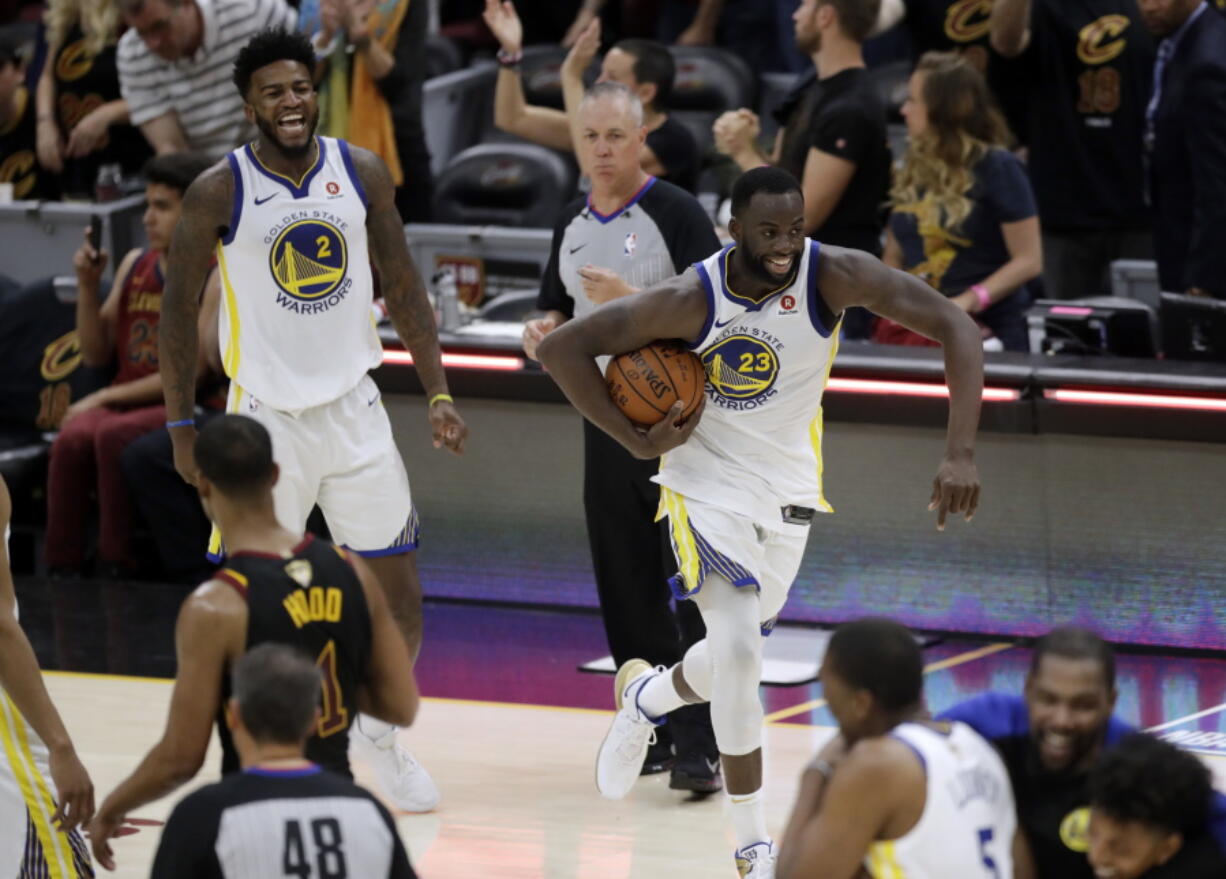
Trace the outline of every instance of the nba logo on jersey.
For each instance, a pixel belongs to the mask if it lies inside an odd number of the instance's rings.
[[[793,315],[799,313],[798,303],[795,297],[790,294],[784,294],[780,300],[780,305],[778,313],[781,315]]]
[[[624,254],[632,257],[637,247],[637,234],[632,232],[626,235],[624,243]]]

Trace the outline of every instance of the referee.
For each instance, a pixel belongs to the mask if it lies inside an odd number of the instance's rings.
[[[322,680],[319,669],[304,655],[287,645],[264,643],[250,650],[235,665],[232,678],[234,694],[226,708],[226,718],[244,769],[191,794],[175,807],[163,831],[151,873],[152,879],[256,879],[279,876],[415,878],[391,815],[373,796],[350,781],[304,759],[305,741],[318,722]]]
[[[642,171],[638,157],[646,136],[640,100],[626,86],[606,81],[593,86],[580,103],[575,117],[578,158],[591,180],[591,192],[568,205],[556,226],[538,303],[545,316],[527,323],[523,332],[524,351],[532,358],[542,337],[565,321],[677,274],[721,247],[708,216],[692,194]],[[638,461],[600,429],[585,421],[584,506],[598,595],[609,647],[617,665],[638,656],[655,665],[670,666],[681,659],[687,647],[706,635],[699,614],[691,602],[680,602],[674,615],[667,579],[677,571],[665,528],[655,521],[660,489],[649,480],[658,471],[658,460]],[[704,704],[673,713],[646,757],[644,775],[672,767],[671,787],[703,794],[721,790],[718,753],[711,730],[709,708]]]

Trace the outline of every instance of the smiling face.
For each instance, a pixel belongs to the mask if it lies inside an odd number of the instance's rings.
[[[738,216],[732,219],[729,230],[736,243],[741,263],[758,281],[776,286],[784,284],[792,275],[799,261],[804,241],[804,203],[799,191],[792,191],[784,193],[757,192]]]
[[[1182,846],[1182,835],[1139,821],[1121,821],[1113,818],[1100,809],[1091,809],[1088,831],[1088,859],[1097,879],[1138,879],[1152,869],[1164,863],[1176,854]]]
[[[256,125],[265,140],[289,158],[303,157],[310,149],[318,118],[317,95],[308,70],[301,62],[282,60],[258,69],[252,75],[244,111],[249,121]]]
[[[1115,703],[1116,693],[1107,683],[1101,663],[1091,658],[1072,658],[1049,654],[1043,656],[1034,672],[1026,679],[1025,694],[1033,741],[1044,769],[1052,773],[1081,768],[1093,760],[1101,746],[1109,718]]]

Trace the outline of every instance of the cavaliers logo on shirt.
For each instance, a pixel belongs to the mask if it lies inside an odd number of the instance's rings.
[[[337,227],[322,219],[304,219],[287,225],[277,236],[270,249],[270,269],[279,289],[299,302],[311,302],[323,299],[336,292],[345,279],[347,266],[347,252],[345,239]]]
[[[725,408],[738,410],[756,407],[778,392],[773,389],[780,369],[777,352],[766,340],[742,333],[735,333],[718,341],[701,354],[712,394],[713,401]]]
[[[950,4],[946,12],[945,33],[950,40],[956,43],[972,42],[988,35],[991,22],[992,0],[959,0]]]
[[[1099,18],[1080,30],[1077,48],[1078,58],[1087,65],[1100,65],[1115,59],[1126,49],[1127,41],[1122,36],[1130,25],[1129,17],[1118,14],[1111,14]]]

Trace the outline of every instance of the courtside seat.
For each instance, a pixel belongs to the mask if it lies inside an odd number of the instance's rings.
[[[752,110],[757,107],[758,82],[754,73],[742,58],[727,50],[715,47],[688,47],[674,46],[670,48],[676,64],[676,75],[672,94],[668,102],[669,114],[686,124],[704,148],[712,143],[711,126],[719,115],[726,111],[744,107]]]
[[[526,45],[523,50],[523,58],[520,67],[526,103],[531,106],[542,106],[563,109],[564,105],[561,84],[561,66],[569,51],[555,44]]]
[[[425,63],[427,80],[442,75],[458,70],[465,65],[462,51],[454,41],[443,35],[435,33],[428,36],[425,45],[426,59]]]
[[[559,212],[575,194],[577,170],[573,162],[550,149],[526,143],[479,144],[464,150],[449,161],[436,180],[435,222],[468,225],[504,225],[518,227],[550,228],[556,223]]]

